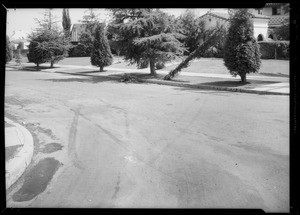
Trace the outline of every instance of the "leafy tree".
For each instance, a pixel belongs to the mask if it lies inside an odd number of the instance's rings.
[[[71,37],[70,36],[71,20],[69,14],[69,9],[63,9],[62,22],[63,30],[64,28],[65,37],[67,38]]]
[[[246,74],[251,73],[258,72],[261,64],[260,56],[261,56],[260,52],[259,47],[253,35],[253,24],[250,18],[251,14],[249,13],[247,9],[238,9],[230,20],[230,25],[229,27],[224,49],[224,63],[225,65],[233,76],[239,75],[241,78],[241,82],[246,82]]]
[[[275,34],[277,39],[280,40],[288,40],[289,42],[290,38],[290,19],[288,18],[284,20],[282,24],[278,28],[274,29],[273,33]]]
[[[200,42],[200,44],[193,52],[188,55],[188,57],[183,60],[175,69],[170,71],[164,78],[164,80],[170,80],[176,76],[181,70],[189,66],[189,62],[194,59],[196,58],[200,58],[205,52],[217,42],[219,41],[222,36],[223,28],[221,25],[220,27],[209,30],[205,32],[204,38],[208,38],[202,42]]]
[[[21,60],[22,58],[21,53],[21,49],[18,48],[16,54],[15,59],[15,63],[16,61],[17,65],[21,65]]]
[[[29,52],[27,56],[29,61],[35,63],[38,67],[40,63],[50,62],[51,69],[55,63],[61,60],[66,56],[67,56],[67,52],[70,47],[69,41],[65,38],[63,32],[59,30],[51,14],[51,10],[46,11],[46,12],[43,20],[38,20],[39,26],[29,37],[30,39]]]
[[[187,9],[177,20],[178,27],[181,29],[181,33],[186,36],[183,40],[187,49],[190,54],[192,52],[199,46],[200,42],[199,44],[200,39],[203,39],[204,33],[205,32],[204,27],[204,21],[197,18],[194,12],[194,11]]]
[[[11,44],[8,36],[6,36],[6,58],[5,62],[7,63],[11,61],[12,59],[13,54]]]
[[[118,40],[123,45],[122,50],[125,56],[125,60],[129,60],[131,64],[135,63],[139,64],[144,61],[148,61],[150,66],[150,71],[152,75],[156,75],[155,66],[156,62],[166,62],[182,56],[185,49],[182,43],[177,39],[185,37],[176,30],[174,22],[171,17],[159,10],[147,9],[114,9],[112,14],[115,14],[115,18],[114,23],[111,24],[118,30]]]
[[[96,29],[94,39],[93,47],[91,57],[91,63],[92,65],[100,67],[100,72],[102,72],[104,67],[107,66],[111,65],[113,60],[113,56],[112,56],[108,41],[105,35],[104,26],[104,25],[100,24]]]
[[[79,43],[82,47],[83,45],[84,55],[85,56],[90,56],[92,51],[93,45],[94,36],[89,32],[84,32],[80,35],[79,39]]]

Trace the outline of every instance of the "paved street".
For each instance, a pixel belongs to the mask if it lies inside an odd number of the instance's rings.
[[[23,197],[33,191],[21,180],[8,192],[7,207],[121,207],[240,208],[261,208],[268,212],[289,212],[289,96],[258,95],[219,91],[193,89],[149,84],[127,84],[108,80],[102,77],[88,77],[41,72],[10,71],[6,73],[5,100],[5,115],[20,122],[25,122],[25,126],[34,135],[34,157],[29,169],[24,173],[23,180],[30,180],[31,171],[38,162],[52,157],[61,164],[44,190],[30,200],[24,201]],[[47,150],[51,146],[59,146],[56,150]],[[17,198],[15,192],[20,192]]]

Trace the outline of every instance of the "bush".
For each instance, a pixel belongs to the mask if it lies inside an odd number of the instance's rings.
[[[79,44],[77,45],[72,47],[69,52],[69,57],[90,57],[90,53],[87,53],[84,45],[83,44]]]
[[[264,59],[289,59],[289,41],[269,41],[271,42],[264,41],[260,41],[262,42],[258,42],[258,43],[260,47],[260,51],[262,55],[261,58]]]
[[[149,64],[149,62],[150,61],[146,60],[141,59],[137,64],[137,68],[140,69],[148,68]]]
[[[9,38],[10,37],[6,36],[6,57],[5,62],[7,63],[11,61],[13,56],[11,42],[10,44]]]
[[[159,69],[157,70],[162,69],[165,67],[164,62],[157,62],[155,65],[156,69]]]

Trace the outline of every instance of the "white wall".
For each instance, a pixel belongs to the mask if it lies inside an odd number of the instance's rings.
[[[253,18],[254,34],[254,36],[257,40],[258,35],[261,34],[262,34],[264,39],[268,38],[267,37],[268,25],[268,20],[270,19],[261,19]]]

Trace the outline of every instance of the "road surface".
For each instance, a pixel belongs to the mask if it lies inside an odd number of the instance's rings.
[[[7,207],[55,207],[96,208],[100,207],[175,208],[260,208],[268,212],[289,212],[289,97],[202,90],[147,84],[127,84],[105,79],[40,72],[7,71],[5,91],[5,116],[24,123],[34,136],[35,144],[34,156],[31,164],[22,177],[7,193]]]

